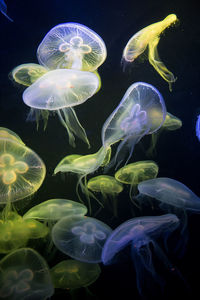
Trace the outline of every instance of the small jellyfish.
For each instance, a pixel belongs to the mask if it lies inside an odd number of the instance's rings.
[[[100,84],[98,76],[93,73],[67,69],[60,69],[47,72],[23,92],[23,100],[25,104],[32,108],[28,118],[36,112],[36,122],[38,118],[38,114],[42,113],[42,118],[45,111],[45,128],[47,123],[49,112],[56,112],[62,124],[66,129],[69,137],[69,141],[70,145],[75,146],[74,135],[76,135],[90,146],[86,133],[79,121],[73,108],[75,106],[84,103],[89,98],[97,92]]]
[[[10,21],[13,22],[13,21],[7,14],[7,6],[5,2],[3,1],[5,0],[0,0],[0,10],[3,15],[7,17],[6,18]]]
[[[71,200],[63,199],[51,199],[46,201],[45,201],[33,207],[29,210],[27,211],[23,217],[25,219],[37,219],[51,221],[56,221],[64,217],[72,215],[80,215],[84,216],[87,212],[87,207],[80,203]]]
[[[13,80],[18,83],[25,86],[29,86],[32,84],[43,75],[48,71],[46,68],[38,64],[32,63],[26,63],[28,64],[23,64],[16,67],[12,70],[10,75]]]
[[[196,123],[196,135],[199,141],[200,141],[200,115],[198,115]]]
[[[146,283],[149,282],[153,279],[162,286],[164,279],[156,273],[152,257],[152,249],[158,258],[158,259],[162,261],[169,271],[176,271],[175,267],[170,262],[156,241],[160,237],[167,239],[172,232],[175,231],[179,224],[179,219],[173,214],[167,214],[159,216],[149,216],[133,218],[123,223],[114,230],[112,232],[106,241],[103,248],[102,255],[102,260],[103,264],[107,265],[115,262],[120,253],[129,245],[131,245],[130,249],[131,253],[130,255],[136,271],[136,276],[137,286],[140,294],[143,295],[143,288],[151,287],[152,286]]]
[[[92,30],[85,26],[81,24],[75,23],[63,23],[65,24],[60,24],[51,29],[46,35],[40,44],[37,51],[37,55],[39,63],[44,66],[50,69],[73,69],[92,72],[96,70],[103,63],[106,58],[107,53],[105,44],[101,37],[96,33]]]
[[[158,165],[153,161],[147,160],[145,161],[139,161],[134,163],[128,164],[125,166],[121,168],[115,173],[115,177],[119,182],[130,185],[130,187],[129,194],[131,200],[133,196],[137,191],[137,186],[140,182],[145,180],[154,178],[157,176],[158,172]]]
[[[49,298],[53,295],[54,291],[53,285],[51,280],[49,268],[46,262],[42,256],[34,250],[30,248],[21,248],[21,249],[14,251],[3,258],[0,262],[0,299],[8,299],[10,300],[25,299],[44,300]]]
[[[98,192],[102,194],[104,204],[105,202],[109,204],[109,198],[111,202],[112,209],[114,216],[117,216],[117,195],[122,192],[123,188],[123,185],[113,177],[112,176],[104,175],[100,175],[89,179],[89,180],[87,184],[87,188],[93,192]]]
[[[96,263],[101,262],[101,254],[103,246],[106,240],[112,231],[110,227],[104,223],[92,217],[74,216],[63,218],[56,223],[53,228],[52,233],[52,238],[55,245],[60,251],[64,253],[77,260],[90,263]]]
[[[178,21],[176,14],[169,14],[163,21],[157,22],[144,28],[131,37],[128,42],[124,49],[122,58],[123,62],[132,62],[140,55],[145,51],[148,45],[149,54],[148,55],[150,63],[154,68],[161,76],[164,80],[168,82],[170,91],[172,90],[172,85],[176,80],[172,72],[169,71],[161,60],[158,54],[157,46],[159,42],[161,33],[168,27],[174,24]]]
[[[50,271],[53,284],[55,288],[67,289],[71,290],[72,289],[77,289],[82,287],[86,287],[90,285],[97,280],[100,275],[101,271],[101,270],[98,264],[92,263],[88,263],[71,259],[66,260],[62,261],[53,267]]]
[[[43,162],[39,156],[32,150],[24,145],[23,143],[15,141],[14,139],[0,137],[0,204],[4,204],[14,202],[25,198],[30,196],[38,190],[42,183],[45,177],[46,172],[46,168]]]
[[[135,146],[141,139],[144,135],[156,132],[162,125],[166,116],[166,109],[164,100],[158,90],[148,83],[138,82],[133,84],[129,87],[121,101],[115,110],[111,114],[105,122],[102,129],[102,142],[104,147],[108,147],[117,142],[121,141],[117,149],[114,160],[115,164],[117,161],[117,167],[119,166],[128,152],[128,156],[126,163],[128,162],[132,155]]]

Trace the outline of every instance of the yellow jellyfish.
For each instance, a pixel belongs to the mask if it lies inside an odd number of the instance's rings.
[[[137,57],[143,53],[148,45],[149,53],[148,51],[149,62],[161,76],[164,80],[168,82],[170,91],[172,90],[172,85],[176,80],[172,72],[171,73],[160,59],[157,50],[157,46],[159,42],[161,33],[168,27],[174,24],[178,21],[176,14],[170,14],[164,20],[155,23],[144,28],[131,37],[128,42],[123,51],[123,56],[122,58],[124,62],[133,62]]]
[[[137,185],[142,181],[154,178],[157,176],[158,172],[158,166],[155,162],[150,160],[145,160],[147,161],[139,161],[134,163],[128,164],[125,166],[119,169],[115,174],[115,179],[122,183],[130,185],[130,186],[129,194],[131,201],[133,196],[136,192]]]
[[[46,172],[46,168],[43,162],[39,156],[32,150],[20,142],[15,141],[14,139],[4,138],[0,138],[0,204],[8,204],[30,196],[38,190],[42,183],[45,177]]]
[[[111,199],[111,204],[113,208],[113,212],[114,216],[117,216],[117,195],[122,192],[123,188],[123,185],[113,177],[108,175],[100,175],[90,179],[87,184],[88,189],[94,192],[99,192],[102,194],[104,202],[108,202],[107,200]]]
[[[24,145],[25,145],[21,139],[16,133],[9,129],[4,127],[0,127],[0,138],[6,138],[11,139]]]
[[[38,64],[32,63],[26,63],[28,64],[23,64],[16,67],[12,70],[10,75],[13,80],[18,83],[25,86],[29,86],[32,84],[39,78],[46,73],[47,73],[48,69]]]

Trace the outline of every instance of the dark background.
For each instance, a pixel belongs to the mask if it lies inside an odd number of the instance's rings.
[[[104,122],[120,101],[128,87],[134,82],[143,81],[154,85],[161,93],[165,100],[168,111],[181,119],[183,123],[182,129],[172,132],[162,132],[156,147],[157,154],[153,157],[147,157],[145,151],[150,143],[150,137],[144,137],[140,144],[136,146],[131,162],[148,159],[154,159],[159,166],[159,176],[169,177],[180,181],[189,187],[195,194],[200,195],[199,174],[200,144],[195,134],[195,123],[200,110],[199,83],[200,79],[199,64],[200,42],[199,11],[196,1],[146,1],[123,0],[121,3],[117,1],[90,1],[42,0],[38,1],[12,0],[7,0],[8,14],[15,21],[12,23],[0,13],[0,62],[0,126],[9,128],[14,131],[20,136],[27,146],[34,150],[45,162],[47,169],[47,174],[43,184],[27,206],[31,206],[45,200],[53,198],[65,198],[77,200],[75,192],[76,177],[67,175],[64,181],[59,175],[52,176],[53,171],[58,162],[66,155],[74,153],[85,154],[96,152],[101,145],[101,129]],[[69,147],[67,134],[56,116],[50,118],[45,133],[41,126],[37,132],[35,122],[25,122],[29,109],[22,101],[23,88],[19,88],[10,80],[8,75],[14,67],[24,63],[37,63],[36,52],[39,44],[47,32],[54,26],[66,22],[77,22],[85,25],[97,32],[103,39],[107,48],[107,58],[103,65],[98,70],[102,80],[102,87],[100,91],[84,104],[75,108],[78,118],[85,129],[92,146],[90,150],[80,141],[76,139],[76,149]],[[168,29],[162,36],[158,48],[161,59],[177,78],[171,93],[168,89],[168,85],[153,68],[147,60],[143,62],[136,61],[132,69],[124,73],[120,64],[123,49],[131,36],[141,29],[164,18],[171,13],[175,13],[179,19],[179,25]],[[153,257],[158,271],[166,277],[166,285],[163,291],[162,299],[168,299],[175,295],[184,299],[192,297],[199,292],[200,264],[200,216],[196,214],[188,214],[188,221],[189,239],[185,253],[181,259],[172,254],[168,254],[169,259],[178,267],[190,288],[186,292],[184,281],[164,270],[156,258],[156,252]],[[137,291],[134,267],[130,261],[125,263],[106,267],[101,265],[102,271],[100,278],[90,288],[95,298],[102,299],[108,296],[112,299],[141,299]],[[114,228],[123,222],[132,217],[127,190],[119,196],[119,218],[112,218],[111,214],[105,209],[96,217]],[[57,250],[55,258],[46,258],[51,267],[66,257]],[[70,297],[69,292],[57,290],[53,299]],[[152,293],[147,295],[147,299],[154,299],[161,296],[155,286]],[[82,299],[89,296],[83,288],[77,292],[76,297]],[[163,213],[152,212],[150,208],[142,213],[146,215]]]

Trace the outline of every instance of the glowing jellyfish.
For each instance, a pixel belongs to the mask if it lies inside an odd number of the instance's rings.
[[[155,153],[155,149],[157,142],[158,139],[160,135],[163,131],[173,131],[178,129],[182,127],[182,121],[177,117],[167,112],[165,120],[162,126],[157,132],[152,134],[151,137],[151,145],[147,151],[146,152],[147,155],[149,156],[153,156]]]
[[[71,216],[63,218],[56,223],[53,228],[52,233],[52,238],[55,245],[60,251],[64,253],[77,260],[90,263],[96,263],[101,262],[101,254],[103,246],[106,240],[112,231],[110,227],[104,223],[94,218],[90,217]]]
[[[10,21],[13,22],[13,21],[7,14],[7,6],[5,2],[3,1],[5,0],[0,0],[0,10],[3,15]]]
[[[30,196],[38,190],[42,183],[44,179],[46,173],[46,169],[44,164],[40,157],[32,150],[21,143],[9,138],[0,138],[0,204],[17,201]]]
[[[46,262],[42,256],[34,250],[29,248],[22,248],[11,253],[4,257],[0,262],[0,299],[7,299],[12,300],[21,299],[25,299],[44,300],[49,298],[54,294],[54,289],[52,283],[48,266]]]
[[[49,31],[40,44],[37,51],[37,55],[39,63],[50,69],[73,69],[85,71],[94,71],[103,63],[106,58],[107,53],[105,44],[101,37],[96,33],[92,30],[85,26],[77,23],[65,23],[56,26]]]
[[[132,200],[132,195],[136,193],[137,186],[140,182],[145,180],[154,178],[157,176],[158,172],[158,165],[153,161],[147,160],[145,161],[139,161],[134,163],[128,164],[125,166],[121,168],[115,173],[115,177],[119,182],[130,185],[130,188],[129,195]]]
[[[104,175],[100,175],[90,179],[87,184],[88,189],[94,192],[98,192],[102,194],[104,203],[105,202],[108,202],[109,205],[108,199],[109,200],[110,198],[111,202],[111,206],[113,207],[112,211],[113,209],[114,216],[117,216],[117,195],[122,192],[123,188],[123,185],[113,177],[112,176]]]
[[[0,138],[6,138],[11,139],[24,145],[25,145],[21,139],[16,133],[9,129],[4,127],[0,127]]]
[[[95,93],[99,87],[99,77],[93,73],[74,70],[62,70],[60,69],[47,72],[23,92],[23,100],[25,104],[32,108],[30,114],[44,112],[44,110],[48,115],[50,112],[56,112],[62,124],[67,130],[69,137],[69,143],[73,146],[75,146],[74,138],[74,134],[76,135],[89,145],[89,143],[84,129],[79,122],[73,107],[83,103]]]
[[[29,86],[32,84],[43,75],[46,73],[47,73],[48,70],[42,66],[38,64],[32,63],[26,63],[28,64],[23,64],[16,67],[11,71],[11,78],[16,82],[20,84],[25,86]]]
[[[117,149],[115,156],[115,164],[117,161],[117,166],[124,160],[124,156],[129,152],[129,155],[126,164],[128,162],[133,152],[135,146],[141,139],[144,135],[156,132],[162,125],[166,116],[166,109],[164,100],[158,90],[151,85],[146,83],[138,82],[133,84],[129,87],[121,101],[115,110],[111,114],[105,122],[102,129],[102,138],[103,146],[107,147],[119,141],[121,141]]]
[[[23,217],[25,219],[36,219],[52,221],[56,221],[62,218],[71,215],[80,215],[84,216],[87,212],[87,207],[80,203],[71,200],[63,199],[51,199],[46,201],[45,201],[33,207],[28,211],[27,211]]]
[[[69,259],[67,260],[62,261],[56,265],[50,270],[51,274],[51,277],[55,288],[68,289],[77,289],[82,287],[86,287],[90,285],[97,280],[100,275],[101,271],[99,265],[94,263],[92,264],[75,260]]]
[[[149,216],[133,218],[123,223],[113,231],[105,242],[102,253],[102,260],[103,264],[107,265],[112,263],[119,258],[119,253],[123,251],[128,245],[131,245],[130,252],[131,250],[131,257],[133,261],[136,272],[136,277],[138,289],[141,295],[146,282],[150,282],[152,277],[159,284],[163,285],[163,280],[156,272],[153,262],[151,249],[153,248],[156,255],[165,265],[170,271],[176,271],[175,267],[170,262],[155,240],[161,237],[165,239],[169,237],[169,234],[173,232],[179,225],[179,219],[173,214],[166,214],[159,216]],[[146,285],[145,289],[150,285]]]
[[[197,118],[196,125],[196,135],[199,141],[200,141],[200,114]]]
[[[111,148],[109,147],[101,147],[98,152],[94,153],[95,154],[83,155],[69,155],[65,157],[59,162],[54,171],[54,174],[57,174],[59,172],[65,172],[63,173],[69,172],[74,173],[78,175],[78,180],[76,188],[76,192],[79,199],[82,203],[82,200],[80,196],[78,190],[80,185],[82,192],[86,195],[88,202],[89,207],[89,211],[91,214],[91,210],[90,197],[94,198],[101,206],[101,204],[95,196],[88,190],[87,185],[87,175],[92,173],[96,171],[100,166],[104,166],[109,163],[109,162],[111,155]]]
[[[131,37],[128,42],[123,51],[123,58],[122,56],[124,62],[133,62],[137,57],[143,53],[148,45],[149,49],[149,62],[161,76],[164,80],[168,82],[170,91],[172,90],[172,83],[176,80],[172,72],[169,71],[164,64],[160,59],[159,54],[158,56],[157,46],[159,42],[161,33],[168,27],[174,24],[178,21],[176,14],[169,14],[163,21],[157,22],[144,28]]]

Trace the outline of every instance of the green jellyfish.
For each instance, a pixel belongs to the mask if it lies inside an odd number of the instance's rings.
[[[114,216],[117,216],[117,195],[122,192],[123,188],[123,185],[113,177],[112,176],[104,175],[100,175],[90,179],[87,184],[87,188],[92,191],[94,192],[98,192],[102,194],[104,202],[108,202],[109,198],[111,200],[111,204],[113,208],[112,211],[113,209]]]
[[[65,172],[63,173],[69,172],[74,173],[78,175],[78,181],[76,187],[76,191],[79,201],[83,202],[82,201],[81,197],[80,197],[78,189],[81,188],[82,192],[86,195],[88,202],[89,209],[89,213],[91,213],[91,208],[90,197],[94,198],[98,203],[102,206],[101,202],[88,190],[87,185],[87,175],[93,173],[101,166],[105,166],[109,162],[111,155],[111,147],[104,147],[102,146],[96,153],[87,155],[70,155],[65,157],[59,162],[54,171],[54,174],[57,174],[59,172]]]
[[[154,68],[161,76],[164,80],[168,82],[170,91],[172,90],[172,85],[176,80],[172,72],[169,71],[161,60],[158,54],[157,46],[159,42],[161,33],[163,33],[166,28],[174,24],[178,21],[176,14],[170,14],[163,20],[150,25],[144,28],[132,36],[129,40],[123,51],[123,56],[122,58],[123,62],[133,62],[137,57],[143,53],[148,45],[148,51],[149,49],[148,55],[150,63]]]
[[[27,220],[32,219],[38,219],[48,221],[57,221],[63,217],[71,215],[80,215],[84,216],[87,212],[87,207],[80,203],[71,200],[65,199],[51,199],[46,201],[45,201],[33,207],[29,210],[27,211],[23,217],[23,218]]]
[[[101,271],[99,264],[95,263],[88,263],[71,259],[66,260],[62,261],[53,267],[50,271],[53,284],[55,288],[67,289],[71,290],[89,286],[90,285],[97,280],[100,275]]]
[[[4,127],[0,127],[0,138],[6,138],[11,139],[24,145],[25,145],[21,139],[16,133],[9,129]]]
[[[38,190],[42,183],[45,177],[46,171],[45,165],[39,156],[32,150],[24,145],[23,143],[15,141],[14,139],[0,137],[0,204],[6,204],[20,200],[28,197],[34,194]]]
[[[38,64],[32,63],[26,63],[28,64],[23,64],[16,67],[11,71],[11,78],[16,82],[20,84],[25,86],[29,86],[32,84],[39,78],[46,73],[47,73],[48,69]]]
[[[12,252],[3,258],[0,262],[0,299],[13,300],[21,299],[25,299],[44,300],[50,298],[54,292],[54,288],[51,279],[49,268],[45,260],[39,253],[34,250],[30,248],[23,248]]]
[[[147,156],[151,157],[155,155],[156,153],[155,149],[158,139],[160,135],[163,131],[173,131],[178,129],[182,127],[182,121],[177,117],[168,112],[167,112],[165,121],[164,122],[160,129],[156,132],[151,135],[151,145],[147,151],[146,152]]]
[[[133,163],[128,164],[125,166],[119,169],[115,174],[115,179],[121,183],[130,185],[129,195],[132,202],[133,195],[135,195],[137,191],[137,185],[142,181],[150,179],[157,177],[158,171],[159,170],[158,166],[155,162],[150,160],[145,160],[147,161],[140,161]]]

